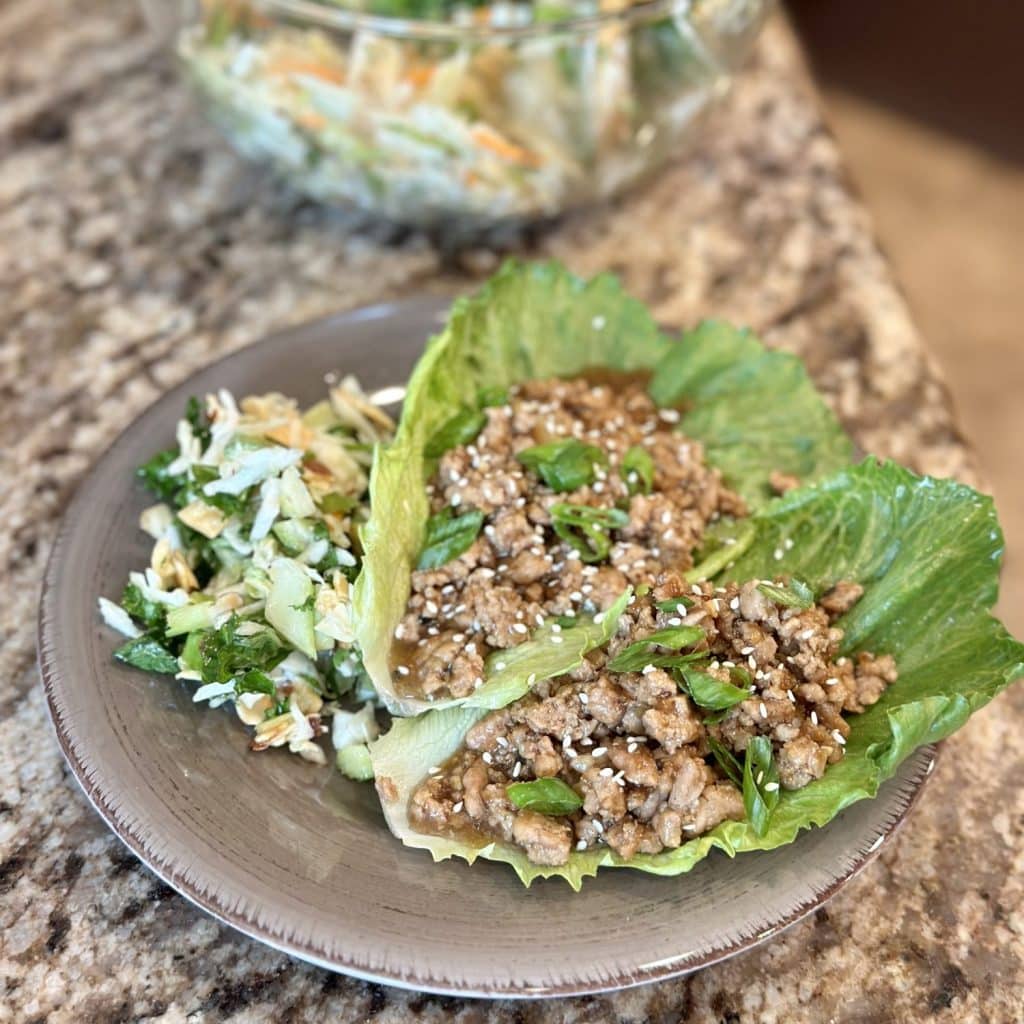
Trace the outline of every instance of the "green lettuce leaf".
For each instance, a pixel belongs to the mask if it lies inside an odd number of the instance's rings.
[[[445,330],[430,341],[410,379],[395,442],[376,452],[370,483],[371,516],[361,532],[365,558],[353,595],[357,637],[369,677],[388,707],[397,714],[411,714],[460,702],[428,702],[396,694],[389,666],[390,645],[410,593],[410,574],[423,547],[429,507],[424,487],[436,464],[437,439],[451,433],[452,423],[469,422],[490,396],[526,379],[573,375],[594,367],[652,373],[651,392],[658,402],[684,404],[683,429],[707,445],[710,457],[755,508],[766,500],[766,480],[774,468],[811,477],[836,467],[847,459],[850,447],[839,425],[815,391],[801,365],[790,356],[766,351],[749,333],[717,324],[704,325],[675,343],[662,333],[644,305],[626,295],[615,278],[605,274],[586,282],[554,263],[521,265],[509,262],[475,295],[456,302]],[[750,407],[753,403],[784,411],[776,416]],[[732,552],[722,550],[715,565],[731,559]],[[745,457],[747,446],[757,454]]]
[[[680,425],[684,433],[704,442],[707,460],[721,469],[725,478],[754,508],[764,504],[773,494],[768,482],[773,470],[793,475],[808,483],[851,462],[853,446],[809,379],[803,363],[793,355],[766,349],[752,333],[717,321],[706,321],[684,336],[659,365],[649,387],[652,396],[661,406],[681,404],[685,411]]]
[[[628,867],[660,875],[676,875],[689,870],[715,847],[729,854],[788,845],[802,829],[824,825],[850,804],[872,796],[914,749],[948,735],[1024,672],[1024,649],[989,612],[996,598],[1003,539],[991,500],[956,482],[917,476],[898,465],[870,460],[772,502],[753,518],[755,540],[719,578],[741,580],[789,575],[805,582],[818,596],[840,579],[859,581],[865,588],[864,596],[842,619],[845,652],[869,651],[894,655],[901,675],[875,706],[849,718],[851,729],[844,759],[802,790],[782,793],[764,833],[759,836],[748,822],[726,822],[677,849],[624,862],[607,848],[572,854],[568,866],[556,868],[531,865],[521,851],[495,842],[481,847],[413,833],[404,814],[410,793],[429,770],[459,748],[466,730],[483,712],[463,708],[398,722],[372,752],[376,774],[394,783],[380,790],[390,826],[405,844],[430,850],[435,859],[482,857],[509,863],[527,885],[536,877],[562,876],[576,889],[601,866]]]

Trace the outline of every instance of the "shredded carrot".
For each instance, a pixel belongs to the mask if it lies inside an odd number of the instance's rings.
[[[433,65],[419,65],[410,67],[405,73],[405,80],[418,89],[425,88],[431,80],[435,70]]]
[[[281,57],[272,62],[267,70],[270,75],[284,76],[302,74],[313,76],[337,84],[343,84],[345,80],[345,73],[339,68],[333,67],[315,62]]]
[[[477,144],[491,151],[506,161],[527,167],[535,168],[540,166],[540,161],[537,155],[529,150],[513,143],[489,127],[482,125],[475,125],[471,131],[471,136]]]
[[[305,111],[295,116],[296,122],[302,127],[314,132],[322,130],[327,124],[327,120],[324,116],[313,111]]]

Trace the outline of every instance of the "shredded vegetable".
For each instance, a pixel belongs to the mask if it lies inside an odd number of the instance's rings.
[[[193,398],[176,430],[176,447],[159,453],[138,469],[139,480],[162,500],[142,512],[139,525],[154,541],[149,566],[132,573],[118,603],[101,596],[98,607],[105,622],[127,638],[114,657],[144,671],[172,674],[195,685],[193,700],[214,707],[231,702],[240,720],[253,729],[253,750],[284,746],[305,759],[322,764],[326,758],[316,738],[327,731],[323,721],[334,714],[363,723],[357,735],[335,726],[336,750],[376,738],[373,708],[367,701],[357,713],[341,707],[371,695],[354,642],[350,592],[361,558],[357,529],[366,516],[365,497],[373,446],[392,437],[393,422],[348,378],[330,390],[329,398],[302,412],[293,401],[279,394],[245,397],[239,404],[226,390],[207,397],[204,411]],[[365,776],[365,765],[352,770]]]

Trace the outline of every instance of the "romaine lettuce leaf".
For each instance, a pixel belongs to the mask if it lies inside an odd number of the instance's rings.
[[[850,717],[851,730],[844,759],[807,787],[782,794],[765,833],[759,837],[747,822],[727,822],[675,850],[623,862],[608,849],[573,854],[564,869],[531,865],[521,851],[495,842],[481,848],[411,832],[405,810],[410,794],[431,768],[459,748],[467,728],[484,712],[459,708],[398,722],[371,750],[385,812],[393,831],[405,844],[430,850],[435,859],[480,857],[508,862],[527,885],[536,877],[560,876],[576,888],[601,866],[630,867],[664,876],[685,873],[717,846],[728,854],[785,845],[802,829],[825,824],[851,803],[875,795],[880,785],[917,746],[944,738],[1024,672],[1024,649],[988,611],[996,599],[1002,536],[991,500],[956,482],[917,476],[898,465],[869,460],[773,501],[751,520],[756,532],[753,542],[721,578],[741,580],[791,574],[808,583],[818,595],[842,578],[864,584],[865,594],[843,619],[845,650],[893,654],[901,676],[867,712]]]
[[[411,572],[422,549],[430,508],[423,488],[435,465],[425,450],[461,414],[478,410],[488,395],[525,379],[576,374],[593,367],[652,372],[651,392],[661,403],[679,403],[686,409],[682,428],[707,444],[710,459],[722,468],[727,480],[756,508],[766,501],[766,481],[772,470],[801,474],[806,480],[839,467],[849,458],[850,444],[809,380],[801,364],[790,356],[765,350],[750,334],[719,324],[706,324],[675,342],[664,336],[644,306],[624,293],[616,279],[606,274],[584,282],[557,264],[507,264],[477,294],[456,302],[445,331],[430,341],[409,382],[402,417],[393,444],[376,452],[370,483],[371,515],[361,534],[366,557],[353,594],[357,634],[367,672],[384,701],[397,714],[411,714],[460,702],[428,702],[397,695],[388,665],[392,639],[409,597]]]

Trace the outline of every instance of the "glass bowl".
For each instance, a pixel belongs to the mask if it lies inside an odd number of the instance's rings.
[[[364,0],[362,9],[317,0],[194,0],[178,7],[175,49],[211,116],[242,154],[271,166],[307,195],[328,203],[359,207],[392,222],[469,234],[498,223],[538,221],[617,194],[676,154],[702,111],[726,89],[730,75],[750,50],[771,0],[572,0],[455,4],[448,0]]]

